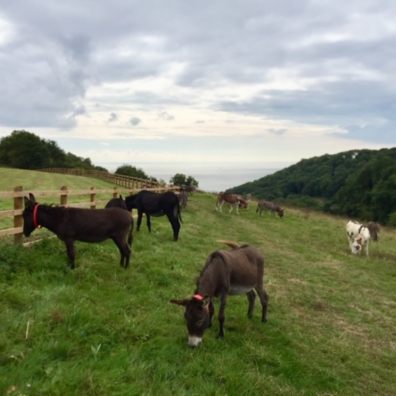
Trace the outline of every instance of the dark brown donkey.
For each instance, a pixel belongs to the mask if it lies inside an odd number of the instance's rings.
[[[33,194],[29,194],[29,198],[25,197],[25,208],[23,212],[24,224],[23,231],[25,236],[29,236],[37,227],[41,226],[45,227],[54,233],[65,243],[70,267],[74,269],[75,265],[74,240],[86,242],[100,242],[105,240],[111,238],[117,246],[120,252],[121,258],[120,265],[127,269],[129,265],[131,250],[127,242],[132,223],[131,215],[125,210],[119,208],[97,209],[88,209],[55,207],[47,205],[41,205],[37,203]]]
[[[120,208],[125,210],[129,212],[125,202],[121,195],[117,198],[116,197],[109,200],[105,206],[106,210],[108,208]],[[132,245],[133,235],[132,236],[133,230],[133,219],[131,216],[132,221],[129,234],[128,237],[128,245],[130,246]]]
[[[218,317],[219,321],[219,337],[224,337],[224,323],[225,317],[224,312],[228,295],[247,293],[248,300],[248,318],[252,317],[256,292],[259,296],[262,307],[262,321],[266,322],[267,318],[268,295],[263,287],[264,259],[257,249],[248,245],[240,246],[234,242],[223,241],[233,249],[227,251],[219,250],[210,254],[197,282],[197,287],[192,298],[181,300],[171,300],[172,303],[185,306],[185,316],[188,332],[188,344],[195,347],[201,343],[204,331],[211,326],[212,318],[214,312],[213,297],[220,297],[220,305]]]

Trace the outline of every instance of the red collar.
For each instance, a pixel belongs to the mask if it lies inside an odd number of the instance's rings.
[[[38,207],[41,205],[37,204],[34,206],[33,213],[33,221],[34,227],[39,227],[38,218]]]
[[[198,293],[194,295],[193,298],[194,299],[199,301],[203,301],[204,300],[204,296],[202,296],[202,295]]]

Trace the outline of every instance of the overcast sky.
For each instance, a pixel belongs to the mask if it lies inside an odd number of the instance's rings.
[[[272,164],[296,162],[303,158],[357,148],[378,148],[396,146],[396,1],[392,0],[297,0],[214,0],[100,1],[0,0],[0,137],[10,134],[13,129],[24,129],[56,141],[63,149],[91,159],[96,164],[112,168],[121,163],[169,168],[186,173],[194,167],[209,167],[215,164],[245,168],[267,167]]]

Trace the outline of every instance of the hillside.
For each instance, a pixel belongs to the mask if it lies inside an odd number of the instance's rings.
[[[76,176],[42,172],[30,170],[7,168],[0,167],[0,190],[6,191],[12,189],[17,186],[23,186],[24,190],[35,189],[45,190],[48,189],[58,189],[62,186],[65,185],[72,189],[85,189],[94,186],[97,188],[113,188],[115,185],[99,179],[81,176]]]
[[[76,270],[67,269],[65,249],[61,241],[52,239],[25,249],[0,242],[0,394],[53,395],[207,395],[212,394],[245,395],[371,394],[392,395],[396,386],[394,367],[396,352],[394,343],[396,271],[396,231],[382,228],[379,242],[370,246],[370,258],[352,256],[348,250],[344,227],[346,219],[307,211],[287,209],[284,219],[267,215],[260,217],[255,214],[253,205],[239,215],[215,212],[215,196],[198,193],[192,196],[183,217],[180,241],[172,242],[170,225],[164,217],[152,219],[153,232],[149,235],[144,223],[140,232],[135,234],[131,267],[126,270],[120,269],[118,252],[112,241],[99,244],[77,243]],[[266,266],[265,285],[270,296],[268,323],[261,324],[258,301],[253,320],[246,319],[247,301],[246,296],[231,296],[227,302],[224,340],[217,339],[218,321],[206,332],[202,345],[194,350],[188,347],[182,308],[169,303],[169,299],[189,297],[194,291],[194,282],[209,253],[222,247],[220,239],[250,242],[264,253]]]
[[[374,220],[386,224],[396,225],[396,148],[391,149],[371,150],[354,150],[333,155],[327,155],[305,159],[294,165],[262,178],[230,189],[230,191],[241,194],[246,194],[250,193],[259,198],[274,200],[280,200],[301,206],[322,209],[331,213],[345,215],[366,220]]]
[[[0,167],[0,191],[11,191],[17,186],[22,186],[27,195],[32,190],[57,190],[66,185],[70,190],[77,189],[79,190],[94,187],[97,189],[112,189],[115,185],[102,180],[88,177],[67,175],[35,171]],[[13,202],[10,198],[4,199],[0,198],[0,210],[12,209]],[[0,229],[12,227],[13,218],[9,217],[0,219]],[[75,202],[88,201],[88,195],[86,196],[74,196],[70,197],[70,202]],[[59,203],[59,196],[48,196],[46,199],[48,203]],[[110,198],[108,194],[104,195],[98,194],[97,199],[101,200]]]

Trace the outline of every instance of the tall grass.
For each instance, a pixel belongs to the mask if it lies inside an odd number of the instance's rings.
[[[0,394],[51,395],[323,395],[394,394],[396,387],[394,372],[396,357],[395,345],[396,233],[391,229],[382,230],[380,242],[370,245],[371,258],[353,256],[348,252],[343,219],[310,212],[288,209],[283,219],[267,215],[259,218],[251,207],[239,215],[215,212],[215,198],[208,194],[194,194],[182,215],[183,221],[179,242],[173,242],[171,228],[165,217],[152,220],[153,233],[149,234],[144,224],[135,236],[131,266],[126,271],[118,266],[118,251],[111,241],[100,244],[77,243],[76,270],[67,269],[65,247],[55,238],[25,249],[1,243],[0,250]],[[259,305],[252,320],[247,319],[247,300],[245,296],[230,297],[226,308],[225,339],[217,339],[218,322],[205,334],[203,344],[195,350],[187,346],[186,331],[181,308],[169,303],[170,298],[189,297],[194,289],[195,279],[211,251],[220,248],[219,238],[254,244],[264,253],[266,265],[265,285],[269,294],[269,320],[265,325],[260,322]]]

